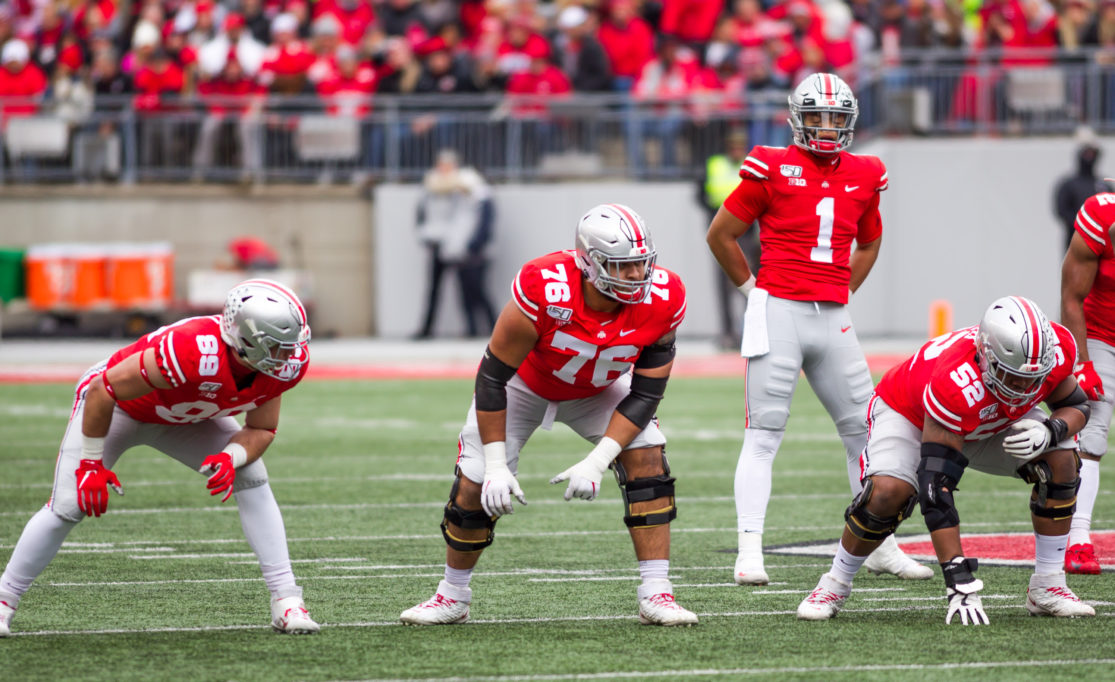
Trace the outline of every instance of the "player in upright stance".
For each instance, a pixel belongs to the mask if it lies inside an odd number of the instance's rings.
[[[1062,564],[1079,484],[1075,437],[1089,417],[1089,402],[1073,375],[1077,347],[1069,330],[1050,322],[1031,300],[1015,296],[996,299],[986,311],[979,325],[945,334],[927,343],[907,360],[889,371],[877,386],[869,408],[869,440],[861,458],[866,484],[845,512],[846,525],[832,566],[796,611],[802,620],[826,620],[836,615],[850,593],[853,578],[875,545],[893,533],[918,501],[945,579],[948,604],[945,622],[988,624],[979,594],[984,582],[974,576],[978,561],[964,557],[953,493],[967,468],[1018,478],[1034,485],[1029,507],[1036,540],[1035,570],[1028,585],[1026,605],[1031,614],[1071,617],[1096,615],[1092,607],[1080,601],[1067,586]],[[1053,410],[1048,416],[1038,405],[1043,401]]]
[[[0,636],[10,635],[10,620],[21,598],[53,558],[70,532],[86,516],[100,516],[107,511],[109,488],[124,494],[113,467],[124,452],[137,445],[151,446],[208,477],[207,488],[224,502],[234,493],[245,537],[257,556],[271,597],[272,627],[283,633],[314,633],[320,629],[307,612],[291,566],[281,512],[269,486],[266,468],[261,457],[275,436],[279,421],[281,394],[298,384],[307,371],[310,330],[302,304],[293,293],[275,282],[259,279],[244,281],[230,291],[221,315],[187,318],[150,333],[88,370],[77,385],[72,414],[58,454],[51,500],[29,520],[0,579]],[[245,413],[243,427],[233,416]]]
[[[642,218],[625,205],[605,204],[591,208],[576,225],[575,250],[551,253],[524,264],[512,284],[512,296],[499,317],[478,370],[474,399],[459,438],[456,474],[441,526],[447,547],[444,577],[432,598],[401,613],[404,623],[419,625],[463,623],[468,619],[472,594],[468,583],[482,550],[491,544],[497,519],[512,512],[512,496],[527,504],[516,478],[520,450],[537,427],[549,431],[558,420],[595,445],[586,458],[554,477],[550,483],[568,482],[564,496],[593,500],[599,492],[603,473],[612,468],[624,501],[624,520],[634,545],[642,582],[637,591],[639,619],[646,625],[695,625],[696,615],[676,604],[668,577],[670,522],[676,517],[674,483],[664,452],[665,439],[654,416],[665,389],[675,353],[675,335],[686,309],[685,289],[678,275],[656,264],[655,246]]]
[[[888,187],[887,171],[879,158],[848,153],[859,108],[850,87],[833,74],[815,73],[803,80],[788,97],[794,145],[786,148],[756,146],[744,160],[739,174],[743,180],[725,201],[709,227],[706,241],[720,266],[747,299],[741,352],[747,359],[745,394],[745,435],[735,475],[735,493],[739,548],[734,573],[737,584],[763,585],[769,582],[762,555],[762,534],[770,495],[773,461],[785,432],[791,402],[801,370],[832,418],[846,451],[848,480],[854,495],[861,489],[858,459],[866,440],[866,408],[873,381],[846,307],[851,293],[863,283],[877,258],[882,231],[878,194]],[[872,555],[867,569],[910,579],[928,579],[933,571],[905,556],[891,538]],[[757,220],[760,226],[761,266],[758,281],[736,240]]]
[[[1092,517],[1098,491],[1100,475],[1099,463],[1108,446],[1108,433],[1115,404],[1115,391],[1104,390],[1104,386],[1115,387],[1115,253],[1113,249],[1112,229],[1115,225],[1115,193],[1100,193],[1088,198],[1077,213],[1075,228],[1062,267],[1061,292],[1061,322],[1072,334],[1077,344],[1078,364],[1075,368],[1076,378],[1089,399],[1092,413],[1080,435],[1081,483],[1077,509],[1072,521],[1064,568],[1068,573],[1099,574],[1101,569],[1090,535]]]

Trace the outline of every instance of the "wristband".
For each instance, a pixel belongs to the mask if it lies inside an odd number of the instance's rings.
[[[756,277],[752,273],[745,282],[737,287],[740,292],[747,298],[756,285]]]
[[[486,443],[482,445],[485,461],[486,468],[497,467],[507,467],[506,446],[505,441],[495,441],[490,443]]]
[[[103,456],[105,437],[91,437],[83,435],[81,448],[82,454],[82,459],[88,459],[100,461]]]
[[[248,456],[245,447],[237,443],[230,443],[224,448],[223,452],[230,455],[232,465],[234,469],[238,469],[247,463]]]
[[[603,436],[586,458],[591,460],[599,466],[601,470],[607,469],[608,467],[622,451],[622,446],[616,441],[609,437]]]

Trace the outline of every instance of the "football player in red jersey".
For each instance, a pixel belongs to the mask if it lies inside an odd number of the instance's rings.
[[[760,585],[769,582],[762,555],[762,540],[774,459],[784,435],[792,399],[801,370],[833,420],[846,451],[847,472],[853,495],[861,489],[858,459],[866,440],[866,409],[873,382],[846,306],[851,293],[863,283],[878,256],[882,228],[878,205],[880,193],[888,187],[887,171],[879,158],[848,153],[859,108],[851,89],[837,76],[818,72],[805,78],[788,97],[794,145],[786,148],[755,146],[742,163],[739,184],[713,218],[706,239],[722,269],[747,298],[741,353],[747,359],[745,391],[745,435],[734,479],[739,548],[733,577],[738,584]],[[872,555],[867,569],[910,579],[930,579],[932,570],[904,556],[891,538]],[[758,220],[762,264],[757,279],[736,240]]]
[[[656,251],[643,219],[627,206],[605,203],[588,210],[576,225],[575,250],[552,253],[525,263],[513,281],[511,297],[497,321],[477,374],[475,396],[459,438],[456,476],[441,526],[447,546],[444,577],[432,598],[401,613],[403,623],[422,625],[464,623],[469,617],[471,575],[483,549],[491,544],[497,518],[513,512],[512,497],[527,504],[515,475],[521,449],[536,428],[550,430],[554,422],[563,422],[595,446],[586,458],[552,478],[551,483],[567,482],[564,498],[595,499],[605,470],[612,468],[624,501],[624,520],[634,545],[642,582],[637,591],[640,621],[645,624],[688,625],[698,622],[695,614],[676,604],[668,574],[671,519],[676,518],[674,484],[664,452],[665,439],[654,417],[672,366],[676,331],[686,312],[685,289],[678,275],[656,264]]]
[[[1035,569],[1028,586],[1026,605],[1031,614],[1064,617],[1092,616],[1096,613],[1068,588],[1062,566],[1079,483],[1076,438],[1090,412],[1088,399],[1072,374],[1077,348],[1069,330],[1049,321],[1031,300],[1015,296],[994,300],[978,325],[933,338],[906,361],[888,371],[875,390],[868,409],[869,438],[861,458],[865,485],[844,513],[846,524],[831,568],[797,609],[799,619],[826,620],[837,614],[851,590],[852,580],[873,548],[893,533],[918,502],[945,580],[948,603],[945,623],[988,624],[979,593],[984,583],[974,576],[978,561],[964,557],[953,492],[968,467],[995,475],[1019,478],[1034,485],[1029,505],[1036,543]],[[1052,409],[1051,415],[1040,409],[1043,401]]]
[[[261,457],[274,438],[279,421],[281,394],[297,385],[307,371],[310,330],[304,309],[297,296],[278,283],[256,279],[242,282],[230,291],[221,315],[187,318],[152,332],[88,370],[77,385],[71,417],[58,454],[51,500],[29,520],[0,579],[0,636],[10,634],[10,619],[23,594],[50,562],[72,529],[86,516],[100,516],[107,511],[109,488],[123,495],[123,489],[112,468],[124,452],[137,445],[149,445],[208,477],[207,487],[211,495],[221,495],[221,503],[234,494],[246,539],[258,558],[271,597],[272,627],[284,633],[314,633],[320,628],[308,615],[292,570],[281,513],[268,483],[267,471]],[[234,416],[242,413],[246,416],[242,428]]]
[[[1081,481],[1077,510],[1073,517],[1064,569],[1069,573],[1099,574],[1101,569],[1090,535],[1092,516],[1099,487],[1099,463],[1108,446],[1108,434],[1115,403],[1115,392],[1105,390],[1104,386],[1115,386],[1115,255],[1111,228],[1115,225],[1115,193],[1101,193],[1088,198],[1078,212],[1070,244],[1062,265],[1061,294],[1061,322],[1072,334],[1077,343],[1078,361],[1075,371],[1077,379],[1090,401],[1092,413],[1080,435]]]

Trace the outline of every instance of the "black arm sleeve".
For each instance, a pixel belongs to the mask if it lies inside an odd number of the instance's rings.
[[[645,428],[655,415],[659,402],[663,397],[668,378],[652,378],[635,373],[632,378],[630,393],[617,405],[616,410],[641,429]]]
[[[1077,409],[1083,413],[1086,421],[1090,418],[1091,408],[1083,389],[1077,386],[1073,392],[1064,399],[1056,402],[1050,402],[1049,406],[1051,410],[1055,411],[1061,408],[1068,407],[1072,407]]]
[[[475,386],[476,402],[477,411],[498,412],[506,409],[506,384],[515,374],[518,369],[503,362],[491,352],[487,347],[478,369]]]

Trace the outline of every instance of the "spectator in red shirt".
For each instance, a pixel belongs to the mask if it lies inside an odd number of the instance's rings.
[[[643,68],[654,56],[654,34],[649,24],[637,15],[636,5],[633,0],[613,0],[610,6],[610,13],[598,31],[598,37],[608,56],[614,77],[614,86],[617,91],[625,92],[630,91]]]
[[[346,44],[337,49],[335,57],[337,69],[335,75],[319,83],[316,88],[318,94],[326,104],[326,112],[335,116],[343,116],[361,119],[371,113],[372,97],[376,89],[376,73],[370,64],[360,62],[354,49]]]
[[[237,13],[228,13],[225,18],[223,24],[224,31],[203,45],[198,52],[200,78],[211,78],[222,72],[227,58],[231,55],[235,56],[243,72],[253,78],[257,75],[263,60],[265,47],[249,33],[243,16]]]
[[[358,44],[371,24],[375,21],[375,12],[369,0],[321,0],[315,4],[313,15],[315,20],[325,15],[332,15],[338,22],[342,41],[351,45]]]
[[[558,127],[550,116],[547,100],[565,96],[572,92],[571,82],[562,70],[549,62],[546,56],[539,51],[532,55],[527,71],[511,75],[507,85],[507,92],[512,101],[511,109],[513,117],[519,120],[523,135],[523,163],[531,166],[542,155],[556,150]]]
[[[158,47],[151,54],[136,52],[138,67],[134,75],[135,108],[141,115],[138,126],[140,133],[140,158],[143,165],[149,167],[160,165],[184,165],[181,157],[183,136],[180,124],[161,116],[147,116],[143,114],[164,114],[176,108],[176,101],[182,93],[185,85],[184,74],[180,67],[172,61],[162,48]]]
[[[116,4],[113,0],[80,0],[73,13],[73,26],[77,36],[81,41],[86,41],[93,32],[109,24],[115,16]]]
[[[717,20],[724,8],[724,0],[662,0],[662,10],[659,26],[661,32],[675,36],[692,47],[699,48],[712,37]]]
[[[291,13],[278,14],[272,21],[270,30],[273,42],[265,49],[260,75],[260,81],[269,87],[272,92],[283,94],[296,94],[302,92],[306,84],[308,71],[315,60],[315,56],[306,43],[297,38],[298,24],[296,17]]]
[[[530,69],[532,60],[537,54],[544,59],[550,58],[551,48],[548,41],[532,29],[532,18],[525,16],[517,16],[509,22],[505,39],[497,48],[496,69],[500,77],[509,79]]]
[[[34,64],[30,62],[30,52],[26,43],[19,39],[10,39],[4,45],[0,55],[1,66],[0,71],[0,98],[20,98],[16,101],[9,104],[6,100],[0,109],[0,124],[6,129],[8,117],[33,115],[37,110],[39,102],[47,87],[47,79],[41,70]]]
[[[650,102],[634,110],[639,119],[627,124],[628,152],[632,168],[645,170],[647,164],[642,142],[648,139],[657,140],[661,148],[661,166],[668,173],[676,170],[677,156],[677,141],[688,112],[686,103],[700,87],[700,69],[695,54],[675,36],[664,34],[660,36],[658,56],[645,65],[633,89],[634,98]]]
[[[310,83],[316,87],[318,83],[335,76],[336,70],[334,55],[341,42],[341,27],[339,21],[331,14],[326,14],[314,20],[311,29],[311,48],[314,58],[307,72],[307,77]]]
[[[243,71],[234,51],[230,51],[223,68],[216,78],[204,80],[198,84],[198,94],[206,105],[208,112],[202,123],[193,157],[195,173],[200,174],[212,167],[216,149],[222,130],[229,126],[234,126],[239,148],[239,158],[243,179],[247,179],[261,168],[260,143],[260,112],[266,90]],[[232,156],[230,151],[221,157],[228,158]]]

